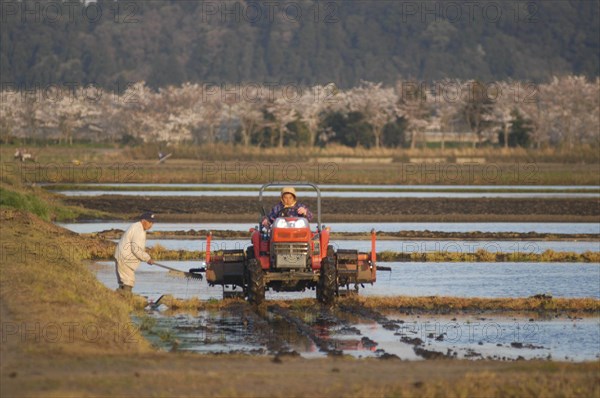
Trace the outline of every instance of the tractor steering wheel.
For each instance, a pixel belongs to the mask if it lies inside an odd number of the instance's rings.
[[[289,217],[293,216],[290,214],[293,212],[294,208],[290,207],[288,207],[283,209],[279,212],[279,216],[282,217]]]

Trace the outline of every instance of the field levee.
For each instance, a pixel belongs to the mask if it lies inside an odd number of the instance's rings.
[[[475,222],[597,222],[600,216],[600,203],[599,199],[527,198],[323,198],[322,203],[323,222],[416,222],[420,221]],[[252,222],[258,219],[259,213],[257,197],[240,197],[210,196],[190,197],[181,196],[173,197],[103,195],[91,197],[67,197],[64,201],[68,204],[111,213],[118,217],[126,218],[151,208],[165,221],[229,221]],[[316,200],[312,198],[302,199],[315,213],[317,207]],[[270,202],[277,199],[269,197]]]

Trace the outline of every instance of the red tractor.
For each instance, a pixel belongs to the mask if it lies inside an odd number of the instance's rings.
[[[330,229],[321,226],[321,192],[316,185],[306,182],[287,183],[273,182],[262,185],[259,192],[259,204],[262,212],[257,226],[250,229],[251,237],[251,245],[245,250],[222,250],[211,255],[209,242],[207,246],[206,279],[211,286],[222,285],[225,293],[225,286],[241,287],[243,295],[252,303],[259,304],[264,301],[266,288],[276,291],[303,291],[307,289],[316,289],[317,300],[325,304],[332,304],[336,296],[340,294],[339,287],[345,287],[348,292],[352,283],[357,291],[359,284],[374,283],[376,278],[375,232],[371,231],[371,253],[360,253],[356,250],[335,250],[330,243]],[[269,228],[262,226],[261,222],[265,215],[262,199],[265,188],[286,185],[311,187],[317,192],[317,225],[315,231],[311,230],[308,220],[302,217],[278,217]]]

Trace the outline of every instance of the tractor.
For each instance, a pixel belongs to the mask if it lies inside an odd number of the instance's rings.
[[[258,198],[260,214],[257,226],[250,229],[250,245],[244,250],[224,250],[210,254],[210,233],[207,238],[206,263],[206,279],[210,286],[222,285],[225,298],[227,296],[226,287],[241,288],[241,293],[249,302],[259,305],[264,301],[266,289],[277,291],[303,291],[307,289],[316,290],[316,297],[320,302],[328,305],[333,304],[335,297],[343,293],[351,293],[350,286],[353,285],[356,293],[359,285],[376,281],[375,233],[371,230],[371,253],[361,253],[356,250],[335,250],[330,243],[330,228],[321,226],[321,192],[317,186],[309,182],[272,182],[263,185],[260,189]],[[305,217],[289,217],[285,215],[278,218],[268,227],[261,225],[265,215],[263,203],[263,193],[267,188],[287,185],[313,188],[317,195],[317,228],[313,230]],[[346,287],[345,292],[339,289]]]

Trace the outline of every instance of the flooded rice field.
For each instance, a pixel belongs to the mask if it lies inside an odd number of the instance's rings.
[[[146,297],[153,304],[134,319],[149,340],[161,349],[202,353],[239,353],[251,355],[291,355],[312,358],[337,355],[415,360],[434,358],[454,358],[507,360],[534,359],[584,361],[600,359],[600,316],[575,317],[565,314],[462,312],[435,314],[417,310],[405,312],[377,310],[348,304],[344,299],[332,309],[316,304],[314,291],[280,293],[267,291],[265,305],[256,308],[243,301],[230,301],[218,310],[197,310],[174,312],[160,302],[164,294],[180,299],[221,300],[224,292],[221,286],[211,287],[204,281],[182,278],[143,263],[136,273],[135,293]],[[558,298],[600,298],[600,263],[504,263],[388,262],[382,264],[392,270],[378,272],[376,284],[360,286],[359,295],[369,297],[422,296],[445,296],[471,298],[520,298],[543,294]],[[413,239],[402,240],[388,236],[377,242],[377,251],[391,251],[404,253],[451,252],[471,253],[481,249],[492,252],[540,254],[547,250],[577,252],[600,251],[600,243],[595,235],[579,241],[575,234],[600,235],[600,224],[596,222],[565,223],[557,222],[494,222],[347,222],[325,223],[335,233],[368,233],[372,228],[382,232],[417,231]],[[586,198],[599,199],[598,187],[466,186],[371,186],[322,186],[323,198],[363,198],[366,203],[377,198]],[[111,195],[134,195],[176,197],[163,207],[189,214],[219,213],[215,205],[190,209],[174,201],[196,196],[224,197],[218,205],[228,207],[234,196],[249,201],[257,196],[259,185],[161,184],[133,185],[110,184],[112,189],[90,186],[85,189],[61,190],[64,194],[76,196]],[[226,239],[228,231],[249,231],[257,222],[158,222],[152,231],[163,232],[213,230],[212,250],[245,249],[248,239]],[[432,231],[443,233],[517,233],[558,234],[553,240],[527,241],[514,236],[499,240],[481,235],[482,240],[471,240],[467,237],[427,234]],[[149,247],[159,245],[168,250],[206,250],[204,235],[193,239],[164,239],[158,234],[146,241]],[[94,233],[114,229],[125,230],[131,222],[104,221],[100,222],[60,224],[66,228],[79,233]],[[112,290],[117,287],[113,262],[97,262],[90,267],[99,280]],[[371,250],[369,240],[340,239],[332,242],[337,249]],[[184,271],[205,265],[200,261],[164,261],[165,265]],[[354,206],[357,213],[368,213],[352,199],[339,199],[334,203],[349,202],[337,212]],[[564,208],[563,199],[543,199],[553,204],[543,211],[553,215],[554,207]],[[513,199],[509,207],[520,206],[525,199]],[[185,203],[212,202],[210,198],[190,200]],[[235,208],[234,213],[247,214],[246,208]],[[564,214],[589,214],[579,209]],[[530,207],[519,207],[523,214],[529,214]],[[484,206],[482,214],[496,214]],[[279,191],[273,190],[265,195],[276,197]],[[302,192],[303,197],[314,198],[312,193]],[[87,204],[105,199],[90,198]]]
[[[504,297],[527,297],[538,294],[550,294],[554,297],[587,297],[600,298],[600,264],[594,263],[452,263],[413,262],[409,263],[390,262],[378,264],[391,267],[391,271],[378,271],[377,282],[360,289],[360,294],[367,296],[438,296],[499,298]],[[142,263],[136,274],[135,293],[145,296],[154,301],[164,294],[170,294],[179,298],[197,297],[203,300],[222,298],[222,287],[209,287],[206,282],[174,277],[164,270]],[[113,290],[117,287],[115,272],[113,262],[98,262],[93,266],[93,271],[101,282]],[[288,299],[314,297],[316,292],[310,290],[303,292],[283,293],[267,292],[267,298],[276,299]],[[177,261],[160,261],[166,265],[186,272],[191,268],[202,266],[203,262]]]
[[[434,358],[454,358],[508,360],[537,359],[580,361],[600,359],[600,317],[571,317],[563,314],[545,315],[522,313],[487,313],[421,314],[413,312],[376,311],[365,307],[347,307],[343,304],[330,309],[316,304],[307,308],[291,305],[286,308],[268,302],[278,299],[314,298],[315,292],[284,293],[268,292],[266,306],[257,309],[243,302],[234,302],[217,311],[204,310],[174,313],[160,303],[161,296],[168,293],[178,298],[222,299],[222,287],[208,287],[207,282],[177,277],[158,268],[143,263],[137,271],[134,292],[158,303],[134,319],[151,343],[165,350],[180,350],[201,353],[239,353],[251,355],[297,355],[307,358],[316,358],[331,355],[348,355],[360,358],[370,357],[415,360]],[[600,264],[478,263],[381,263],[391,268],[391,272],[379,271],[377,283],[360,288],[360,296],[394,296],[525,297],[542,293],[558,297],[587,297],[600,298]],[[97,262],[90,267],[99,280],[112,290],[117,286],[113,262]],[[166,265],[185,271],[204,264],[200,262],[164,261]]]
[[[441,186],[429,185],[331,185],[325,184],[320,186],[322,197],[359,198],[482,198],[486,197],[497,198],[599,198],[598,186],[530,186],[526,185],[506,186],[484,185],[486,186],[450,185]],[[53,184],[45,184],[44,186],[66,196],[88,196],[111,195],[136,196],[215,196],[238,197],[255,197],[261,186],[260,184],[132,184],[61,184],[57,186]],[[275,188],[270,188],[265,191],[265,196],[279,196],[279,190]],[[316,197],[316,193],[311,190],[306,191],[300,190],[303,197]]]
[[[600,223],[587,222],[583,223],[535,222],[413,222],[363,222],[355,223],[325,223],[334,232],[338,233],[367,232],[374,228],[377,231],[386,232],[409,231],[463,232],[505,232],[526,233],[530,232],[541,233],[566,234],[600,234]],[[247,231],[251,228],[256,226],[256,223],[204,223],[200,222],[180,223],[158,222],[153,225],[152,231],[187,231],[191,230],[232,231]],[[56,224],[78,233],[93,233],[113,229],[126,230],[132,222],[114,221],[99,221],[97,222],[58,223]],[[219,238],[217,233],[214,238]]]
[[[201,311],[193,313],[168,314],[159,310],[154,310],[135,320],[142,328],[145,335],[153,344],[166,350],[177,350],[204,353],[238,353],[256,355],[299,355],[306,358],[316,358],[331,355],[349,355],[359,358],[397,358],[408,360],[447,358],[504,360],[537,359],[579,361],[600,359],[600,320],[596,318],[576,318],[564,316],[541,318],[537,314],[501,315],[419,315],[395,312],[359,311],[342,306],[332,309],[320,308],[301,309],[283,308],[275,304],[256,310],[242,303],[237,303],[218,311]]]

